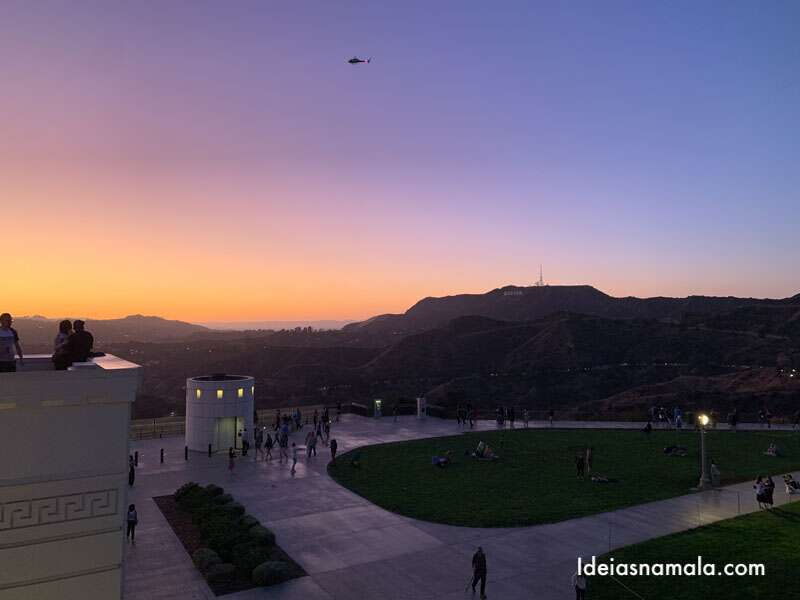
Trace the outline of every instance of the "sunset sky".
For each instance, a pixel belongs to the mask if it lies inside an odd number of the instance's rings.
[[[591,284],[612,295],[728,295],[784,297],[800,291],[800,2],[365,2],[37,2],[5,0],[0,4],[0,200],[3,248],[0,312],[105,318],[140,312],[193,321],[348,318],[403,311],[423,296],[485,291],[506,284],[532,284],[542,262],[548,283]],[[347,65],[352,55],[374,58],[370,65]]]

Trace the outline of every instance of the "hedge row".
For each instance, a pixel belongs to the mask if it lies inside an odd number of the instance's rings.
[[[179,508],[192,516],[192,522],[198,529],[206,546],[195,551],[192,558],[196,566],[210,583],[217,584],[229,583],[238,577],[252,581],[255,585],[264,586],[283,582],[292,577],[292,568],[287,562],[272,559],[275,543],[275,534],[261,525],[257,519],[245,513],[245,509],[220,487],[213,484],[203,487],[191,481],[175,491],[174,498]]]

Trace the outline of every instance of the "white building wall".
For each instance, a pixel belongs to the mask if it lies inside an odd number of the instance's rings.
[[[95,359],[96,366],[73,371],[38,371],[0,374],[0,600],[113,600],[121,597],[123,530],[126,509],[128,444],[131,406],[139,383],[140,367],[112,356]]]

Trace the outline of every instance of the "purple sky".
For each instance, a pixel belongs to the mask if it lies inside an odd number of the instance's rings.
[[[0,177],[4,182],[8,269],[16,285],[6,300],[15,311],[104,315],[146,311],[191,319],[352,318],[405,309],[418,298],[534,282],[541,262],[550,283],[589,283],[615,295],[684,295],[689,293],[783,296],[799,293],[797,231],[800,224],[800,4],[793,2],[547,3],[482,1],[377,3],[319,2],[5,2],[0,5],[0,67],[6,80],[0,100]],[[247,283],[247,293],[212,295],[187,292],[212,271]],[[88,252],[65,252],[78,227]],[[346,65],[352,55],[374,58],[370,65]]]

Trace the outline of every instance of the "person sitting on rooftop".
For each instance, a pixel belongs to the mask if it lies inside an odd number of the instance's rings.
[[[87,362],[92,353],[93,345],[94,340],[92,334],[85,330],[85,323],[81,320],[74,320],[74,332],[69,335],[67,345],[71,362],[73,363],[80,362]]]
[[[66,370],[71,364],[69,349],[69,337],[72,332],[72,323],[68,320],[62,320],[59,324],[59,332],[56,336],[54,342],[54,352],[52,356],[52,360],[56,370]]]

